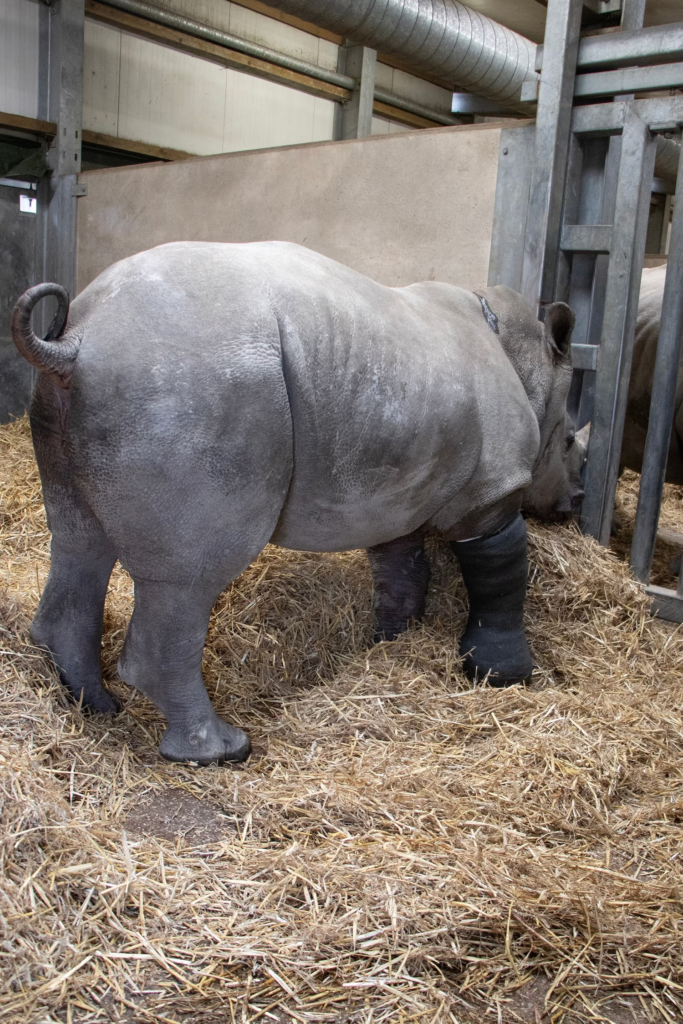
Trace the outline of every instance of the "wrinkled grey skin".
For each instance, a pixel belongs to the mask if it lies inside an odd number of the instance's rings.
[[[666,271],[666,266],[644,269],[642,276],[635,337],[633,359],[621,455],[621,466],[641,472],[648,425],[654,370]],[[666,471],[666,482],[683,485],[683,364],[678,370],[674,418]]]
[[[119,666],[121,678],[151,697],[169,720],[159,751],[169,759],[204,762],[244,759],[250,750],[246,734],[216,717],[202,683],[201,660],[210,611],[218,595],[270,541],[288,548],[323,551],[372,548],[434,529],[453,541],[496,532],[523,504],[541,515],[565,514],[581,499],[565,407],[570,378],[571,311],[560,303],[550,308],[544,328],[520,296],[505,288],[488,289],[486,297],[501,332],[490,329],[477,296],[453,286],[432,282],[390,289],[312,251],[283,242],[245,244],[172,243],[137,255],[110,267],[72,302],[63,340],[80,343],[73,369],[61,379],[42,373],[30,413],[52,538],[51,572],[33,626],[33,637],[50,650],[72,692],[100,711],[115,706],[101,684],[99,656],[104,596],[113,564],[118,557],[135,582],[135,607]]]

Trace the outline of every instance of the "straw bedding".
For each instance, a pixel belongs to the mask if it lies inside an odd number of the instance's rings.
[[[433,578],[425,623],[394,643],[371,647],[371,579],[363,554],[311,555],[268,549],[220,599],[211,622],[204,674],[217,711],[250,730],[255,752],[245,767],[198,769],[164,763],[155,752],[163,722],[151,704],[116,680],[115,665],[131,607],[130,580],[116,568],[107,603],[103,656],[107,682],[123,702],[122,714],[105,720],[86,715],[67,701],[43,655],[28,642],[27,625],[48,572],[48,538],[27,426],[23,421],[0,429],[1,538],[0,611],[2,730],[0,744],[0,1019],[43,1022],[440,1021],[683,1021],[683,720],[683,634],[678,627],[649,619],[645,600],[622,561],[568,527],[530,524],[529,636],[538,668],[529,689],[471,689],[460,670],[453,638],[462,627],[466,605],[456,563],[443,545],[432,544]],[[683,530],[683,494],[667,488],[665,518]],[[624,483],[621,524],[627,529],[633,509],[633,480]]]

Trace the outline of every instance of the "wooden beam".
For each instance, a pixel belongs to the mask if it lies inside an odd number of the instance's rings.
[[[374,101],[373,108],[373,112],[376,114],[415,128],[426,128],[445,127],[437,122],[436,122],[403,110],[385,103]]]
[[[341,36],[294,16],[286,14],[258,0],[233,0],[237,5],[264,15],[270,18],[299,29],[315,36],[333,42],[340,46],[343,40]]]
[[[139,36],[215,63],[261,77],[329,99],[340,101],[350,98],[349,90],[291,70],[188,34],[127,13],[93,0],[85,0],[86,15],[96,20]]]
[[[42,120],[4,112],[0,112],[0,128],[6,128],[22,130],[45,136],[55,136],[57,132],[57,125],[53,122]]]
[[[199,155],[193,153],[117,137],[94,131],[82,129],[82,142],[87,145],[94,145],[125,152],[138,154],[165,161],[173,161],[189,159]]]

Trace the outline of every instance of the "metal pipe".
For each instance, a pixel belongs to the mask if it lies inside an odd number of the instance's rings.
[[[683,346],[683,291],[680,285],[683,274],[683,162],[679,166],[676,195],[682,199],[674,204],[670,249],[667,268],[650,406],[649,422],[644,453],[635,524],[631,552],[631,566],[636,577],[645,582],[649,580],[654,551],[674,413],[678,372]]]
[[[185,33],[249,55],[276,65],[352,91],[356,85],[356,80],[351,77],[290,56],[281,52],[210,27],[183,16],[166,11],[140,0],[103,0],[107,5],[127,12]]]
[[[471,9],[456,0],[269,0],[270,6],[302,18],[401,61],[407,68],[513,107],[519,107],[521,87],[524,81],[537,78],[534,69],[536,46],[532,42]]]
[[[355,89],[357,82],[353,77],[315,65],[261,45],[210,27],[183,16],[166,11],[140,0],[103,0],[107,5],[222,46],[242,52],[268,62],[351,91]],[[452,126],[462,124],[462,119],[376,88],[374,95],[376,100],[440,124]]]
[[[380,89],[375,88],[374,95],[375,100],[427,119],[434,121],[442,125],[450,126],[463,124],[463,119],[452,116],[448,114],[398,96]]]

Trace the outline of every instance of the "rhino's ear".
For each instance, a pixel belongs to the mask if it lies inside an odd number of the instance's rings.
[[[556,302],[546,307],[544,323],[546,340],[555,359],[565,361],[569,360],[571,353],[571,337],[575,322],[574,314],[568,305],[562,302]]]

